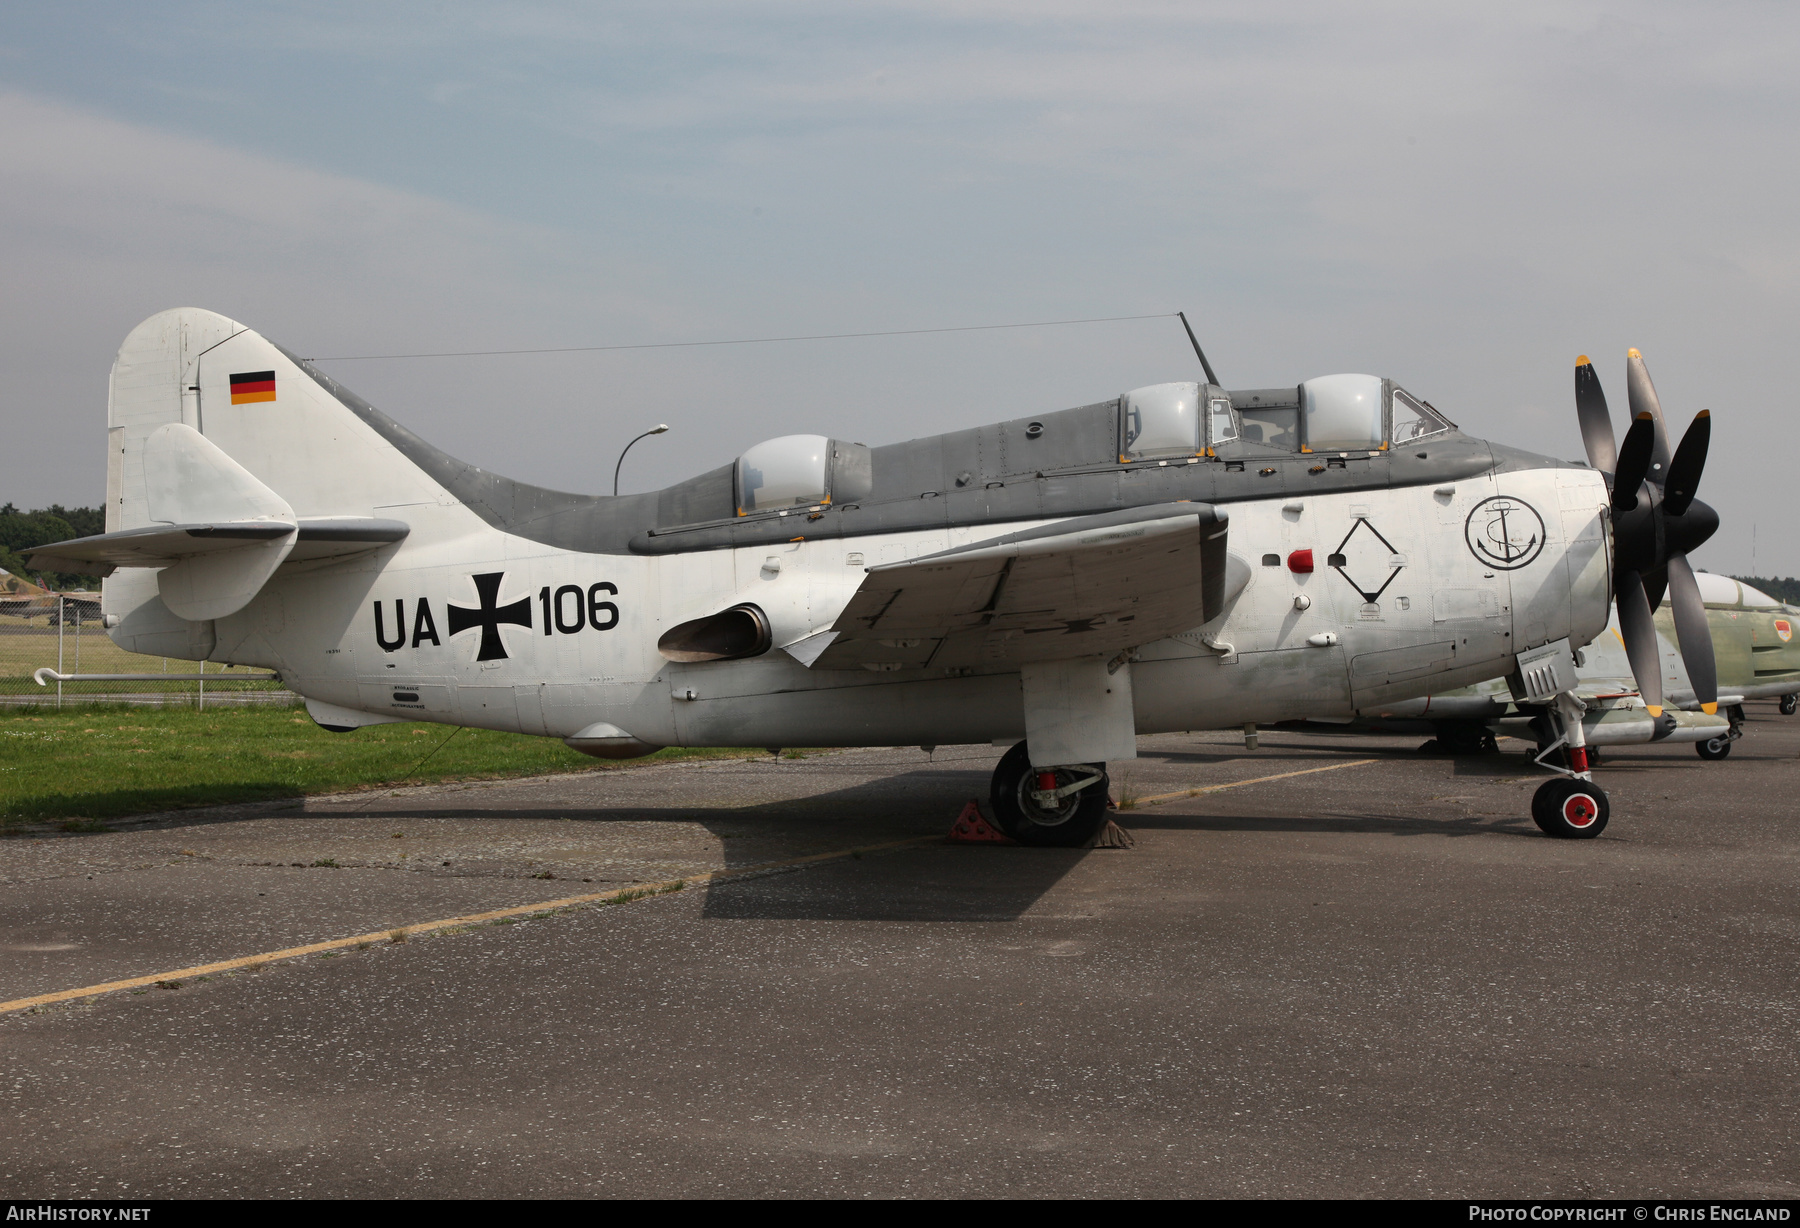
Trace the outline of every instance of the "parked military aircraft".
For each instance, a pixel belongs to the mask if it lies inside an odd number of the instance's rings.
[[[54,592],[10,573],[0,571],[0,614],[28,619],[47,616],[53,626],[61,619],[88,621],[97,620],[101,615],[99,594],[84,591]]]
[[[1591,366],[1578,366],[1579,407],[1592,469],[1468,437],[1429,403],[1379,376],[1328,375],[1283,388],[1225,392],[1195,343],[1206,381],[1156,384],[1089,405],[878,447],[811,434],[758,443],[732,463],[654,493],[608,497],[562,493],[511,481],[448,457],[298,357],[235,321],[196,308],[154,315],[128,335],[111,374],[106,534],[37,549],[38,564],[117,568],[102,586],[109,636],[136,652],[274,668],[329,729],[419,719],[559,736],[588,753],[630,757],[658,746],[1014,743],[993,774],[991,799],[998,824],[1025,844],[1080,845],[1105,821],[1107,762],[1135,757],[1136,734],[1342,714],[1515,672],[1569,753],[1534,801],[1534,816],[1553,835],[1591,838],[1608,822],[1607,800],[1588,769],[1572,651],[1602,633],[1614,590],[1633,612],[1620,623],[1634,664],[1656,661],[1644,580],[1673,594],[1683,650],[1703,703],[1713,700],[1705,622],[1684,553],[1712,533],[1717,517],[1693,496],[1708,441],[1703,411],[1672,458],[1648,376],[1634,350],[1629,367],[1634,421],[1616,455]]]
[[[1616,622],[1582,651],[1576,692],[1588,709],[1583,718],[1591,758],[1600,746],[1665,742],[1694,744],[1702,759],[1727,758],[1732,743],[1742,735],[1745,699],[1778,698],[1783,714],[1794,714],[1800,689],[1800,644],[1792,636],[1799,612],[1748,585],[1727,577],[1701,572],[1695,576],[1705,606],[1714,656],[1721,714],[1703,713],[1678,648],[1673,619],[1666,606],[1654,615],[1667,709],[1658,717],[1651,717],[1637,688]],[[1305,722],[1343,731],[1384,734],[1429,733],[1436,737],[1423,748],[1448,753],[1476,753],[1495,750],[1496,734],[1550,741],[1549,731],[1536,714],[1515,704],[1508,679],[1496,680],[1358,713],[1355,719]]]

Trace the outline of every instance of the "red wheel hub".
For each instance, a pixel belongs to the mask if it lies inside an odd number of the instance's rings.
[[[1592,797],[1584,793],[1578,793],[1566,799],[1562,807],[1562,817],[1572,828],[1583,829],[1593,824],[1598,816],[1598,806]]]

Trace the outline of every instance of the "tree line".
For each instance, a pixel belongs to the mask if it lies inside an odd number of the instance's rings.
[[[10,501],[0,507],[0,568],[50,589],[89,589],[98,587],[100,576],[75,573],[39,572],[29,568],[21,555],[23,551],[55,542],[105,533],[104,510],[99,507],[67,508],[59,504],[30,511],[21,511]]]

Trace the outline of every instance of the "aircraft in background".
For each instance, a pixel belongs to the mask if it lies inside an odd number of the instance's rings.
[[[1742,732],[1744,700],[1778,698],[1783,715],[1793,715],[1800,703],[1800,642],[1793,637],[1800,611],[1730,577],[1701,572],[1695,574],[1705,607],[1714,653],[1720,714],[1704,714],[1676,644],[1673,616],[1665,607],[1654,614],[1666,710],[1653,719],[1637,689],[1616,621],[1583,652],[1576,693],[1589,708],[1582,718],[1591,756],[1599,746],[1691,742],[1703,759],[1724,759]],[[1431,733],[1435,740],[1420,748],[1458,754],[1494,752],[1496,734],[1549,742],[1546,727],[1514,702],[1514,685],[1503,678],[1358,714],[1352,722],[1318,722],[1330,728],[1382,734]]]
[[[238,323],[207,311],[181,308],[151,317],[127,336],[110,378],[106,534],[36,548],[34,565],[108,569],[102,601],[109,636],[132,652],[273,668],[328,730],[415,719],[549,735],[591,754],[627,758],[667,745],[885,745],[1013,742],[991,778],[996,822],[1023,844],[1079,846],[1106,822],[1107,763],[1136,757],[1136,735],[1365,711],[1514,671],[1569,758],[1533,797],[1534,819],[1554,836],[1593,837],[1608,823],[1608,800],[1589,772],[1573,652],[1603,632],[1616,594],[1625,642],[1649,702],[1657,660],[1645,586],[1669,590],[1689,675],[1702,705],[1714,702],[1706,621],[1685,555],[1716,529],[1716,513],[1694,498],[1711,425],[1703,410],[1673,453],[1642,358],[1627,358],[1633,422],[1618,451],[1590,363],[1577,364],[1578,407],[1592,468],[1468,437],[1429,403],[1376,375],[1328,375],[1281,388],[1225,391],[1194,341],[1206,381],[1153,384],[1096,403],[879,447],[812,434],[771,438],[722,466],[657,492],[606,497],[552,491],[508,480],[445,455],[306,362]]]
[[[101,617],[101,594],[84,591],[58,592],[44,588],[9,572],[0,572],[0,614],[28,619],[48,616],[53,626],[62,618],[71,622],[97,622]]]

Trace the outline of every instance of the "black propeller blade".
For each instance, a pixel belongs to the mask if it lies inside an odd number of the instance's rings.
[[[1697,582],[1684,553],[1671,554],[1667,567],[1673,618],[1684,664],[1696,697],[1705,712],[1714,713],[1717,708],[1716,664],[1707,616]]]
[[[1641,696],[1652,716],[1660,716],[1663,705],[1662,678],[1654,623],[1641,578],[1636,571],[1627,571],[1618,575],[1615,589],[1620,633]]]
[[[1617,513],[1635,510],[1638,505],[1638,491],[1649,473],[1654,449],[1654,421],[1647,412],[1638,415],[1628,430],[1623,444],[1619,451],[1612,492],[1612,506]]]
[[[1639,351],[1634,348],[1627,350],[1627,385],[1629,409],[1634,418],[1649,412],[1655,424],[1655,445],[1652,458],[1653,476],[1660,481],[1666,474],[1670,460],[1668,435],[1659,400]]]
[[[1593,469],[1610,473],[1617,468],[1616,444],[1607,404],[1596,373],[1589,358],[1583,355],[1578,358],[1575,374],[1575,393],[1579,424],[1588,460]]]
[[[1615,596],[1620,634],[1643,700],[1654,716],[1663,708],[1663,672],[1653,615],[1668,593],[1683,661],[1697,699],[1708,713],[1716,711],[1717,691],[1716,665],[1705,608],[1686,553],[1707,540],[1718,526],[1717,513],[1695,498],[1710,443],[1710,413],[1702,411],[1688,429],[1672,459],[1660,403],[1639,351],[1630,349],[1627,360],[1628,396],[1633,421],[1617,451],[1604,396],[1590,360],[1579,358],[1575,377],[1578,418],[1589,460],[1596,469],[1612,471]]]
[[[1664,509],[1670,516],[1681,516],[1687,511],[1694,498],[1707,455],[1710,438],[1710,412],[1702,409],[1689,427],[1675,453],[1664,481],[1665,490]]]

